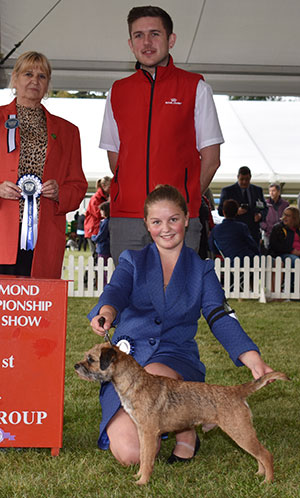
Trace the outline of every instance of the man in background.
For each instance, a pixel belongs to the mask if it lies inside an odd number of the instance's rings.
[[[259,255],[259,250],[257,245],[250,233],[249,229],[246,224],[238,221],[237,212],[238,214],[239,205],[237,201],[233,199],[229,199],[224,202],[223,211],[225,218],[221,223],[216,225],[212,230],[209,239],[209,246],[211,251],[215,254],[224,257],[230,257],[232,264],[236,256],[243,260],[245,256],[249,256],[252,261],[255,255]]]
[[[265,220],[268,212],[268,208],[264,197],[262,188],[250,183],[251,179],[251,171],[246,165],[239,168],[237,177],[238,181],[234,184],[223,188],[221,192],[220,201],[218,209],[219,216],[223,216],[223,205],[226,199],[235,199],[239,205],[236,219],[248,225],[249,230],[259,249],[260,249],[261,232],[260,231],[260,223]]]

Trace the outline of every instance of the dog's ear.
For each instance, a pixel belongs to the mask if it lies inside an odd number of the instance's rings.
[[[113,348],[107,348],[102,351],[100,357],[100,366],[101,370],[105,370],[109,367],[110,363],[114,361],[116,357],[117,353],[116,352]]]

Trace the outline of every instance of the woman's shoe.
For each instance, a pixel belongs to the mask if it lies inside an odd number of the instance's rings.
[[[200,441],[198,436],[196,433],[196,440],[195,444],[194,453],[192,457],[190,458],[183,458],[176,455],[172,452],[166,463],[171,464],[178,462],[186,463],[191,461],[195,456],[199,450],[200,446]],[[176,444],[181,444],[185,446],[191,447],[190,445],[181,442]]]

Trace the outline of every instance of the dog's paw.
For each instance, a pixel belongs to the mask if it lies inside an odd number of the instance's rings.
[[[138,485],[144,485],[148,483],[149,479],[150,478],[146,478],[144,477],[142,475],[138,481],[136,481],[137,486]]]
[[[142,485],[147,484],[148,480],[149,482],[150,475],[148,475],[148,476],[142,473],[141,469],[139,469],[139,471],[133,476],[137,479],[139,479],[136,482],[137,485]]]

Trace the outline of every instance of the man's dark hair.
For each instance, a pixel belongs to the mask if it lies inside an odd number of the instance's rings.
[[[273,187],[277,188],[275,189],[280,192],[281,191],[281,187],[280,184],[276,183],[271,183],[269,186],[269,188]]]
[[[128,15],[127,20],[129,30],[129,34],[131,38],[132,23],[140,18],[145,17],[157,17],[161,18],[162,22],[167,34],[168,39],[173,31],[173,23],[171,18],[169,14],[160,7],[150,6],[142,6],[138,7],[135,7],[131,9]]]
[[[239,205],[237,201],[233,199],[227,199],[229,200],[225,200],[223,206],[223,212],[226,218],[230,218],[232,219],[236,217],[238,211]]]
[[[246,166],[243,166],[239,168],[238,172],[238,176],[241,175],[250,175],[251,177],[251,172],[250,168]]]

